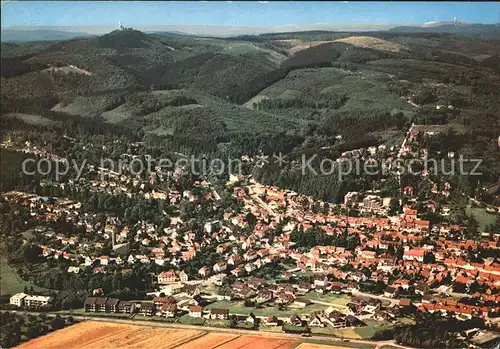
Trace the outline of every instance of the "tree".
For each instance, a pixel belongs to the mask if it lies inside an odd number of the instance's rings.
[[[32,339],[37,337],[40,335],[41,329],[39,324],[35,323],[36,324],[30,323],[27,328],[27,332],[26,333],[28,338]]]
[[[54,331],[55,330],[61,329],[65,327],[65,320],[58,315],[56,317],[52,319],[51,323],[51,327]]]
[[[425,252],[423,259],[423,263],[428,264],[434,264],[435,262],[435,255],[431,252],[427,252],[426,254]]]
[[[400,205],[399,200],[395,198],[391,198],[390,202],[389,203],[389,210],[388,215],[392,216],[398,213],[400,209]]]
[[[253,213],[249,212],[246,216],[246,220],[250,228],[253,228],[257,222],[257,218],[256,217]]]
[[[42,252],[42,250],[39,246],[33,245],[29,245],[23,252],[23,258],[25,262],[30,264],[35,263],[37,262],[39,257]]]
[[[478,231],[479,224],[475,217],[471,214],[468,218],[467,223],[467,229],[468,233],[472,234],[476,234]]]

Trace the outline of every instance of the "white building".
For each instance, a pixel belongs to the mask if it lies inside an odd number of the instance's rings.
[[[20,307],[24,305],[24,300],[27,296],[27,294],[23,293],[18,293],[10,297],[10,304],[15,306]]]
[[[24,299],[24,300],[26,307],[36,307],[34,308],[41,307],[47,307],[52,300],[52,297],[47,296],[27,295]]]
[[[357,192],[348,192],[344,197],[344,204],[346,205],[350,203],[356,203],[358,200],[359,193]]]

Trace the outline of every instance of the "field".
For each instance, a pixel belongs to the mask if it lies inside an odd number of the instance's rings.
[[[238,335],[217,333],[210,333],[206,335],[184,344],[178,348],[185,349],[193,349],[204,348],[208,349],[218,347],[225,343],[231,342],[238,337]]]
[[[309,349],[344,348],[348,347],[371,348],[368,346],[351,343],[346,343],[346,345],[338,346],[334,343],[329,341],[322,343],[320,341],[304,339],[307,343],[301,344],[302,340],[273,337],[267,337],[263,335],[245,335],[187,330],[107,323],[89,321],[77,324],[32,340],[17,347],[18,348],[43,349],[41,348],[62,349],[68,348],[77,349],[91,349],[98,348],[102,349],[121,348],[125,349],[142,348],[168,349],[172,348],[191,349],[197,348],[246,349],[256,348],[269,349],[281,349],[302,348]],[[333,344],[331,346],[325,344]]]
[[[38,338],[18,346],[18,348],[43,349],[47,348],[56,349],[61,349],[70,348],[74,349],[113,348],[148,348],[167,349],[174,348],[205,335],[206,333],[201,331],[183,330],[182,331],[171,329],[107,323],[89,322],[83,322]]]
[[[309,292],[303,297],[305,298],[314,301],[319,301],[331,303],[333,306],[346,307],[347,307],[347,305],[350,301],[350,297],[346,295],[326,294],[322,295],[316,292]]]
[[[7,294],[12,294],[16,293],[23,292],[26,285],[29,288],[31,285],[37,291],[43,291],[43,289],[21,279],[17,274],[15,269],[7,264],[7,262],[2,258],[0,261],[0,291],[2,295]]]
[[[247,315],[251,312],[258,316],[267,316],[274,315],[278,317],[288,317],[294,315],[309,314],[313,311],[322,310],[326,309],[329,306],[318,304],[313,304],[303,308],[298,308],[285,310],[281,311],[275,307],[263,308],[258,309],[243,306],[243,302],[237,302],[219,301],[213,303],[206,307],[207,309],[214,308],[228,308],[231,314]]]
[[[21,119],[23,121],[28,124],[38,126],[49,126],[55,124],[55,122],[51,120],[40,115],[33,114],[17,113],[10,113],[5,115],[5,117],[9,117]]]
[[[483,208],[477,208],[467,207],[466,212],[468,214],[473,214],[479,224],[479,231],[484,231],[486,226],[495,223],[497,215],[489,213]]]
[[[264,99],[289,100],[297,99],[308,100],[327,100],[342,95],[348,98],[346,102],[338,108],[339,111],[362,110],[385,110],[390,111],[395,109],[410,113],[414,108],[397,96],[387,92],[387,85],[391,79],[388,74],[365,70],[360,70],[354,73],[349,71],[337,68],[320,68],[318,69],[301,69],[291,72],[283,79],[266,88],[244,105],[248,107]],[[289,113],[289,107],[284,112]]]
[[[294,340],[273,338],[257,336],[240,336],[234,339],[219,346],[216,348],[225,349],[232,349],[236,348],[241,349],[263,348],[276,349],[281,349],[290,348],[290,346],[297,342]]]
[[[350,44],[354,46],[373,49],[377,50],[393,52],[399,52],[407,49],[400,45],[393,42],[388,41],[372,37],[362,36],[353,36],[348,38],[338,39],[333,42],[342,42]]]
[[[296,347],[298,349],[343,349],[346,347],[333,346],[320,344],[308,343],[303,343]]]

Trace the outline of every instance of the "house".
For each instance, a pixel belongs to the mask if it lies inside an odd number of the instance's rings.
[[[227,263],[224,261],[218,261],[213,267],[214,272],[220,273],[221,272],[225,271],[227,267]]]
[[[232,298],[232,291],[233,290],[229,289],[222,288],[218,290],[216,294],[216,298],[219,300],[231,300]]]
[[[175,303],[165,303],[161,305],[161,312],[165,317],[170,318],[174,317],[176,316],[177,308],[177,304]]]
[[[285,304],[293,302],[295,298],[294,296],[288,293],[281,293],[277,295],[276,303],[278,303]]]
[[[228,262],[229,265],[233,265],[233,266],[238,264],[242,262],[243,258],[238,255],[231,255],[233,256],[229,257]]]
[[[271,326],[277,326],[279,325],[279,321],[277,317],[275,316],[268,316],[265,321],[266,325]]]
[[[229,317],[229,310],[227,309],[212,308],[211,310],[210,308],[210,319],[227,320]]]
[[[92,297],[88,297],[85,299],[84,306],[84,310],[86,311],[90,311],[94,312],[96,308],[95,307],[95,303],[97,299],[98,298]]]
[[[254,314],[252,313],[251,313],[247,316],[245,321],[248,323],[254,324],[254,326],[257,320]]]
[[[179,278],[181,282],[187,282],[188,280],[188,275],[183,271],[182,270],[179,274]]]
[[[361,327],[366,326],[366,324],[354,316],[352,315],[347,315],[346,318],[346,326],[353,327]]]
[[[412,300],[407,298],[401,298],[399,302],[399,306],[402,307],[408,307],[412,305]]]
[[[195,318],[201,318],[203,313],[202,307],[200,306],[190,306],[189,309],[189,316]]]
[[[264,289],[260,289],[258,293],[257,298],[258,301],[263,302],[267,301],[272,300],[274,296],[272,291]]]
[[[208,304],[207,300],[206,300],[198,294],[197,294],[193,296],[193,303],[197,306],[204,306]]]
[[[384,295],[385,297],[389,297],[393,298],[395,297],[397,293],[397,289],[396,289],[392,287],[388,286],[389,287],[386,287],[384,291]]]
[[[156,307],[154,303],[146,302],[141,302],[138,311],[138,313],[144,316],[153,316],[155,313]]]
[[[106,300],[105,307],[105,312],[111,313],[115,313],[117,310],[117,306],[119,302],[119,300],[115,298],[109,298]]]
[[[297,289],[300,293],[306,293],[310,291],[311,289],[311,285],[308,283],[303,282],[298,284]]]
[[[175,282],[177,279],[175,272],[171,271],[165,271],[167,272],[163,272],[158,275],[158,283],[161,284],[167,284]]]
[[[175,298],[171,297],[154,297],[153,300],[154,305],[155,303],[157,310],[159,307],[160,309],[163,304],[172,304],[170,303],[176,304],[177,302],[177,300]]]
[[[328,282],[328,278],[327,277],[323,275],[324,276],[316,276],[314,280],[314,285],[317,286],[326,286],[327,282]]]
[[[222,286],[223,284],[224,279],[228,278],[227,277],[227,275],[223,273],[221,273],[219,274],[213,275],[210,279],[210,281],[214,283],[215,285]]]
[[[312,304],[313,303],[309,300],[304,298],[299,298],[295,299],[292,305],[295,306],[300,307],[302,308],[307,306],[308,305]]]
[[[422,298],[421,302],[424,304],[427,304],[435,302],[435,300],[433,296],[429,294],[425,294]]]
[[[96,298],[95,305],[95,312],[105,312],[106,310],[106,304],[107,298],[98,297],[100,298]]]
[[[325,318],[328,323],[334,328],[345,328],[347,325],[346,318],[343,314],[336,310],[326,311],[329,309],[325,310]]]
[[[9,300],[10,304],[15,306],[20,307],[24,305],[24,300],[28,295],[24,293],[18,293],[9,298],[11,299]]]
[[[289,320],[290,324],[295,326],[299,326],[300,327],[304,325],[304,321],[298,316],[296,315],[292,315]]]
[[[374,313],[381,308],[381,305],[382,303],[380,299],[370,298],[368,302],[363,309],[363,311],[369,313],[373,314]]]
[[[101,266],[105,266],[109,264],[109,256],[101,256],[100,259],[100,264]]]
[[[412,249],[405,251],[404,252],[403,256],[403,260],[407,260],[410,261],[415,260],[419,262],[423,262],[425,253],[426,253],[426,250],[422,248],[418,248],[420,249]]]
[[[415,293],[423,296],[428,294],[430,292],[429,285],[425,282],[418,282],[416,286],[415,287]]]
[[[168,296],[172,296],[172,295],[180,293],[184,286],[180,283],[174,283],[167,285],[160,288],[161,292]]]
[[[26,307],[31,308],[45,308],[49,307],[53,299],[52,297],[48,296],[28,295],[24,298],[24,303]]]
[[[199,295],[200,291],[199,287],[196,285],[184,284],[182,287],[182,292],[185,293],[189,296],[194,296]]]
[[[317,314],[311,314],[311,317],[310,315],[309,320],[308,325],[311,327],[324,327],[326,326]]]
[[[207,276],[209,272],[209,268],[206,266],[204,266],[198,270],[198,274],[203,277]]]
[[[127,301],[120,301],[117,306],[116,308],[118,313],[125,313],[129,314],[133,312],[135,307],[134,303]]]

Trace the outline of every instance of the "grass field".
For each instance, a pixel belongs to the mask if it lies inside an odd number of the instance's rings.
[[[308,293],[304,295],[304,298],[311,300],[321,301],[323,302],[327,302],[337,306],[347,307],[347,305],[350,301],[350,297],[346,295],[338,295],[330,293],[328,294],[320,294],[316,292],[312,291],[314,292],[308,292]]]
[[[329,348],[333,349],[346,348],[371,349],[375,348],[375,345],[363,344],[348,342],[330,341],[316,340],[304,340],[302,344],[298,344],[293,348],[308,349],[325,349]]]
[[[48,126],[56,124],[57,123],[53,121],[40,115],[31,114],[17,113],[10,113],[5,115],[5,117],[10,117],[17,118],[23,121],[28,124],[38,126]]]
[[[44,291],[45,289],[39,287],[29,282],[23,280],[18,276],[16,271],[14,267],[9,266],[4,258],[0,258],[0,290],[2,295],[7,294],[13,294],[23,292],[26,285],[29,289],[32,285],[35,291]]]
[[[313,98],[344,95],[349,99],[340,107],[339,111],[366,110],[385,110],[389,112],[396,109],[405,113],[416,109],[394,94],[388,93],[387,88],[388,83],[391,79],[385,74],[366,70],[361,70],[354,73],[336,68],[320,68],[318,69],[300,69],[289,73],[287,77],[266,88],[248,102],[246,106],[251,107],[253,103],[265,98],[285,100],[298,98],[306,100]],[[289,114],[289,108],[281,111]]]
[[[236,314],[247,315],[251,312],[257,316],[268,316],[273,315],[279,317],[287,317],[295,315],[309,314],[314,311],[326,309],[327,307],[326,305],[314,304],[308,306],[304,308],[291,309],[280,311],[276,307],[272,307],[257,309],[243,306],[243,302],[218,301],[211,304],[206,307],[207,309],[214,308],[218,308],[229,309],[230,314]]]
[[[486,226],[495,223],[497,216],[497,215],[489,213],[483,208],[479,208],[467,207],[466,209],[466,213],[470,215],[471,214],[473,214],[479,224],[479,231],[484,231]]]
[[[204,324],[206,320],[203,318],[193,318],[188,315],[190,314],[185,314],[178,319],[178,322],[182,324],[197,325],[202,325]]]

